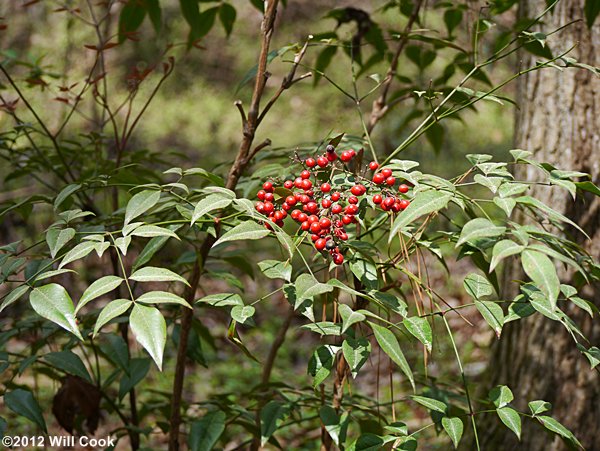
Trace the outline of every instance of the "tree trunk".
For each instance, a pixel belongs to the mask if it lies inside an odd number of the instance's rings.
[[[600,376],[590,369],[589,362],[576,348],[572,339],[561,324],[538,315],[506,325],[500,340],[493,345],[487,387],[505,383],[514,391],[516,407],[528,412],[527,402],[539,398],[552,403],[553,407],[549,414],[569,428],[588,450],[600,450]],[[596,184],[600,180],[600,79],[590,71],[570,68],[563,71],[544,69],[527,74],[518,81],[519,108],[516,113],[516,148],[534,151],[536,160],[549,163],[560,169],[584,171],[591,174]],[[562,450],[568,447],[560,438],[549,433],[535,420],[523,420],[522,442],[493,416],[482,417],[482,450]],[[578,223],[592,238],[591,242],[580,236],[580,243],[597,259],[600,255],[600,202],[591,196],[583,201],[574,202],[565,189],[541,187],[532,187],[531,194]],[[554,55],[564,51],[578,43],[571,56],[591,66],[600,66],[600,26],[597,22],[591,31],[582,20],[547,38]],[[544,31],[551,31],[583,17],[584,0],[565,0],[558,3],[553,13],[544,17]],[[597,316],[593,319],[571,304],[565,311],[581,328],[593,345],[600,344],[600,323]],[[521,16],[532,18],[546,8],[546,0],[521,0]],[[512,299],[515,283],[510,281],[518,277],[514,273],[506,275],[504,298]],[[597,285],[582,295],[600,307],[600,290]],[[533,66],[538,58],[529,54],[522,54],[522,68]],[[522,176],[534,181],[540,175],[532,167]],[[568,282],[568,275],[561,265],[559,273],[562,281]]]

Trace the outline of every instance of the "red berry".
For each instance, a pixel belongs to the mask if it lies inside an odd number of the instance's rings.
[[[300,174],[300,176],[302,179],[306,179],[310,178],[311,173],[307,170],[303,170]]]
[[[323,208],[328,208],[332,205],[332,201],[329,199],[322,199],[321,204]]]
[[[274,211],[274,206],[272,202],[268,202],[268,201],[264,203],[264,212],[266,213],[270,213]]]
[[[330,152],[332,153],[327,153],[326,157],[328,161],[332,162],[336,160],[338,157],[336,153],[334,152]]]
[[[305,160],[306,167],[313,168],[317,163],[315,159],[310,157]]]
[[[310,197],[306,194],[302,194],[301,196],[300,194],[300,199],[299,199],[301,203],[305,204],[309,202],[310,201]]]
[[[353,194],[356,196],[361,196],[363,193],[364,186],[362,185],[353,185],[351,189],[352,194]]]
[[[321,228],[318,222],[314,222],[310,224],[310,231],[313,233],[318,233],[321,229]]]
[[[379,164],[377,162],[373,161],[369,163],[369,169],[373,171],[377,170],[379,166]]]
[[[399,192],[404,194],[408,192],[409,191],[409,187],[405,184],[401,184],[399,187]]]
[[[348,202],[351,204],[357,204],[358,202],[358,198],[355,196],[351,196],[348,198]]]
[[[373,196],[372,200],[374,204],[381,204],[381,203],[383,199],[381,195],[379,194],[377,194]]]
[[[339,253],[337,253],[333,255],[333,260],[336,265],[340,265],[343,263],[344,259],[344,257]]]
[[[300,212],[297,216],[297,220],[302,223],[305,222],[307,222],[308,216],[306,213]]]
[[[337,214],[341,213],[343,209],[342,206],[338,204],[334,204],[331,209],[331,210],[333,214]]]
[[[319,208],[317,204],[313,201],[306,203],[307,210],[311,213],[315,213],[317,212]]]
[[[264,203],[259,201],[255,204],[255,208],[259,213],[263,213],[264,211]]]
[[[381,173],[376,173],[375,175],[374,173],[373,179],[372,179],[375,184],[381,184],[385,181],[386,177]]]
[[[302,222],[301,227],[302,230],[305,231],[309,230],[310,226],[310,225],[307,221],[303,221],[305,222]]]
[[[292,219],[297,220],[298,220],[299,215],[302,214],[300,210],[296,209],[294,209],[290,215]]]
[[[393,186],[395,183],[395,178],[391,176],[386,178],[385,183],[390,186]]]
[[[331,190],[331,185],[328,183],[323,183],[320,188],[320,190],[324,193],[330,192]]]
[[[399,201],[399,205],[402,210],[405,210],[410,204],[409,200],[403,199]]]
[[[312,224],[312,223],[317,222],[319,221],[319,217],[315,215],[310,215],[307,220],[308,220],[308,222]]]
[[[338,237],[343,241],[349,240],[348,239],[348,234],[346,232],[342,231],[338,234]]]
[[[401,211],[401,208],[398,202],[396,202],[391,206],[391,210],[394,212],[398,212]]]
[[[274,200],[274,194],[272,193],[265,193],[264,200],[266,201],[273,202]]]
[[[285,211],[287,211],[291,209],[293,207],[290,205],[286,202],[285,201],[282,205],[282,209]]]
[[[384,207],[391,208],[394,203],[395,203],[395,199],[391,197],[387,197],[383,202],[382,204]]]
[[[393,171],[387,168],[385,170],[384,168],[381,172],[386,178],[391,176]]]
[[[322,167],[326,167],[327,166],[329,162],[327,158],[323,157],[319,157],[317,160],[317,162],[318,166]]]
[[[349,153],[351,158],[353,158],[356,154],[355,150],[353,149],[349,149],[348,152]]]
[[[315,248],[320,251],[324,249],[326,245],[327,241],[323,238],[319,238],[319,239],[315,241]]]
[[[324,217],[320,219],[319,224],[322,229],[326,229],[330,227],[331,227],[331,220],[328,218]]]
[[[347,151],[343,151],[340,156],[340,160],[344,162],[348,162],[352,159],[352,155]]]
[[[280,221],[285,218],[284,217],[281,211],[278,211],[274,213],[274,217],[276,221]]]
[[[311,239],[314,243],[315,242],[319,239],[319,235],[315,234],[313,234],[311,235]]]
[[[295,197],[290,195],[286,197],[285,202],[290,205],[294,205],[298,202],[297,201]]]
[[[341,195],[339,192],[335,192],[331,194],[331,200],[335,202],[336,202],[340,199]]]
[[[263,184],[263,189],[267,192],[272,192],[273,190],[273,184],[269,181],[268,181]]]
[[[266,192],[263,190],[259,190],[257,193],[257,198],[260,200],[264,200]]]
[[[284,187],[288,189],[290,189],[294,186],[294,182],[291,180],[286,180],[284,183]]]
[[[342,220],[343,224],[348,225],[351,223],[352,223],[353,219],[352,216],[348,215],[344,215],[342,218]]]
[[[354,204],[351,204],[347,206],[346,205],[345,212],[348,215],[356,215],[354,214],[358,213],[358,206]]]
[[[312,186],[312,182],[310,180],[306,179],[304,179],[302,183],[302,189],[307,190],[309,190]]]
[[[297,177],[294,182],[295,187],[298,188],[302,188],[303,180],[301,177]]]

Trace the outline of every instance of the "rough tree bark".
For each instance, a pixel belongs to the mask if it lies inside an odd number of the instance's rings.
[[[527,401],[541,399],[551,402],[553,406],[551,414],[575,433],[587,450],[600,449],[600,376],[590,369],[587,359],[576,349],[573,341],[559,323],[535,316],[507,325],[500,340],[493,345],[488,386],[505,383],[514,391],[516,406],[527,411]],[[566,170],[579,170],[591,174],[596,184],[600,181],[600,79],[589,71],[572,68],[562,71],[547,69],[532,72],[521,78],[518,85],[519,110],[517,110],[515,143],[517,148],[534,151],[536,159]],[[494,418],[494,423],[482,416],[483,430],[482,450],[562,450],[568,447],[557,437],[545,432],[537,422],[529,420],[523,422],[522,442],[518,442],[515,435]],[[565,190],[533,187],[532,194],[581,225],[593,239],[588,241],[581,237],[580,243],[597,259],[600,255],[600,202],[589,197],[586,201],[573,202]],[[571,55],[581,62],[600,67],[600,25],[598,21],[590,31],[582,20],[548,38],[551,47],[556,54],[578,44]],[[545,17],[544,30],[552,30],[583,17],[584,0],[566,0],[558,3],[553,13]],[[598,317],[592,319],[580,309],[570,306],[564,310],[581,328],[594,346],[600,344],[600,325]],[[546,0],[521,0],[521,15],[532,18],[546,7]],[[596,286],[583,296],[600,306],[600,287]],[[534,66],[537,56],[522,54],[522,67]],[[509,297],[515,284],[509,282],[516,277],[514,273],[506,276],[505,295]],[[524,176],[532,180],[539,176],[532,167]],[[561,266],[562,280],[568,276]]]

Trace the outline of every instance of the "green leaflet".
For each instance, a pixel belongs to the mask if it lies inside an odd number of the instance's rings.
[[[242,240],[256,240],[261,239],[270,234],[269,230],[253,221],[245,221],[229,230],[218,239],[213,246],[213,247],[226,242]]]
[[[463,434],[464,428],[463,422],[460,418],[454,417],[448,417],[444,416],[442,419],[442,426],[451,439],[455,449],[457,447]]]
[[[70,297],[64,287],[53,283],[34,289],[30,295],[30,302],[33,309],[41,316],[49,320],[68,331],[72,333],[83,342],[83,338],[79,332],[74,312],[74,306]]]
[[[391,242],[396,235],[404,228],[415,220],[425,215],[436,212],[446,207],[453,195],[446,192],[434,190],[422,191],[416,195],[407,209],[402,212],[394,222],[389,233],[389,241]]]
[[[125,299],[118,299],[108,303],[102,310],[98,317],[94,328],[93,335],[95,337],[103,326],[113,319],[119,316],[127,311],[133,303],[131,300]]]
[[[553,310],[556,306],[556,303],[560,289],[560,282],[557,275],[555,267],[551,260],[543,253],[536,251],[525,249],[521,255],[521,259],[524,271],[536,285],[538,289],[548,296]]]
[[[162,364],[164,348],[166,343],[166,323],[162,315],[158,309],[136,303],[134,306],[130,316],[130,326],[136,339],[150,355],[162,372]]]
[[[382,349],[400,368],[409,380],[414,392],[416,389],[413,374],[407,361],[394,334],[388,329],[371,322],[368,322],[372,329],[378,343]]]
[[[141,215],[157,204],[160,198],[160,191],[152,190],[144,190],[134,195],[130,200],[127,205],[125,214],[124,223],[126,225],[133,219]]]

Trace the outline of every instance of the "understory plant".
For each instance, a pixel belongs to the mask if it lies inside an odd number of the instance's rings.
[[[13,124],[0,134],[0,154],[12,171],[4,177],[8,193],[14,185],[33,187],[33,193],[4,200],[0,215],[14,240],[0,246],[2,328],[0,336],[4,412],[0,428],[6,436],[34,430],[49,434],[50,409],[62,429],[74,434],[94,433],[104,421],[111,425],[110,434],[135,449],[157,447],[163,437],[174,451],[185,441],[190,449],[321,446],[325,449],[415,449],[422,438],[443,432],[456,447],[468,428],[478,449],[478,418],[492,414],[519,437],[522,421],[536,421],[574,446],[580,446],[576,437],[551,415],[551,406],[543,400],[527,399],[529,410],[516,409],[509,386],[485,387],[486,398],[465,372],[465,358],[457,340],[456,323],[472,326],[473,317],[481,317],[499,340],[506,324],[534,315],[538,321],[559,321],[593,369],[600,361],[600,354],[565,312],[572,303],[597,321],[598,309],[580,293],[589,284],[600,280],[600,265],[578,244],[585,230],[530,193],[533,186],[566,191],[575,199],[583,193],[600,195],[588,175],[537,161],[529,149],[507,149],[501,157],[467,152],[453,177],[431,173],[426,162],[402,159],[402,153],[424,135],[434,149],[442,150],[446,118],[459,118],[482,102],[511,103],[501,90],[520,75],[537,70],[598,70],[549,50],[555,30],[537,31],[539,23],[552,7],[506,31],[492,29],[515,2],[497,2],[471,22],[470,50],[463,49],[459,27],[467,22],[467,7],[440,2],[432,10],[444,24],[439,36],[420,27],[424,2],[387,2],[382,11],[402,20],[402,30],[387,29],[364,11],[353,8],[335,9],[327,17],[353,29],[348,40],[340,31],[319,34],[274,51],[270,42],[276,27],[277,1],[253,2],[261,14],[259,57],[240,85],[251,90],[246,104],[235,102],[242,124],[237,155],[213,168],[154,149],[136,148],[135,136],[157,91],[176,72],[173,48],[200,48],[217,17],[228,36],[232,32],[237,10],[227,1],[204,8],[203,2],[181,1],[181,14],[190,30],[182,45],[167,45],[153,65],[128,72],[123,92],[111,86],[110,54],[137,40],[145,20],[161,33],[161,1],[128,1],[122,6],[89,4],[88,12],[65,4],[60,11],[94,31],[99,41],[86,47],[96,56],[86,78],[75,86],[52,80],[51,72],[6,54],[0,68],[3,74],[2,109]],[[357,113],[359,128],[338,130],[326,123],[313,142],[279,148],[277,135],[256,143],[259,127],[288,89],[311,78],[334,87]],[[262,378],[236,392],[214,392],[202,399],[185,380],[208,370],[207,348],[235,369],[229,377],[243,377],[245,365],[260,365]],[[312,348],[296,350],[311,384],[271,378],[290,331],[306,331]],[[62,91],[63,119],[52,130],[31,94],[42,83]],[[490,70],[522,50],[539,53],[539,63],[496,80]],[[399,144],[386,151],[377,147],[373,132],[380,120],[399,114]],[[448,298],[429,274],[434,269],[464,294],[465,303]],[[443,380],[428,372],[438,350],[454,367]],[[277,57],[290,66],[270,91],[268,65]],[[517,267],[522,277],[512,281],[514,294],[501,285],[502,272]],[[46,380],[58,381],[50,405],[38,401]],[[262,356],[243,337],[257,334],[271,345]],[[336,79],[329,69],[334,58],[345,66],[345,79]],[[267,318],[282,316],[277,331],[262,329]],[[234,348],[221,355],[216,337],[224,337]],[[167,389],[146,383],[151,377],[168,378]],[[424,75],[436,58],[443,63],[426,82]],[[398,61],[406,54],[414,68],[403,73]],[[96,112],[89,122],[76,122],[86,109]],[[377,365],[375,390],[361,375],[373,376]]]

